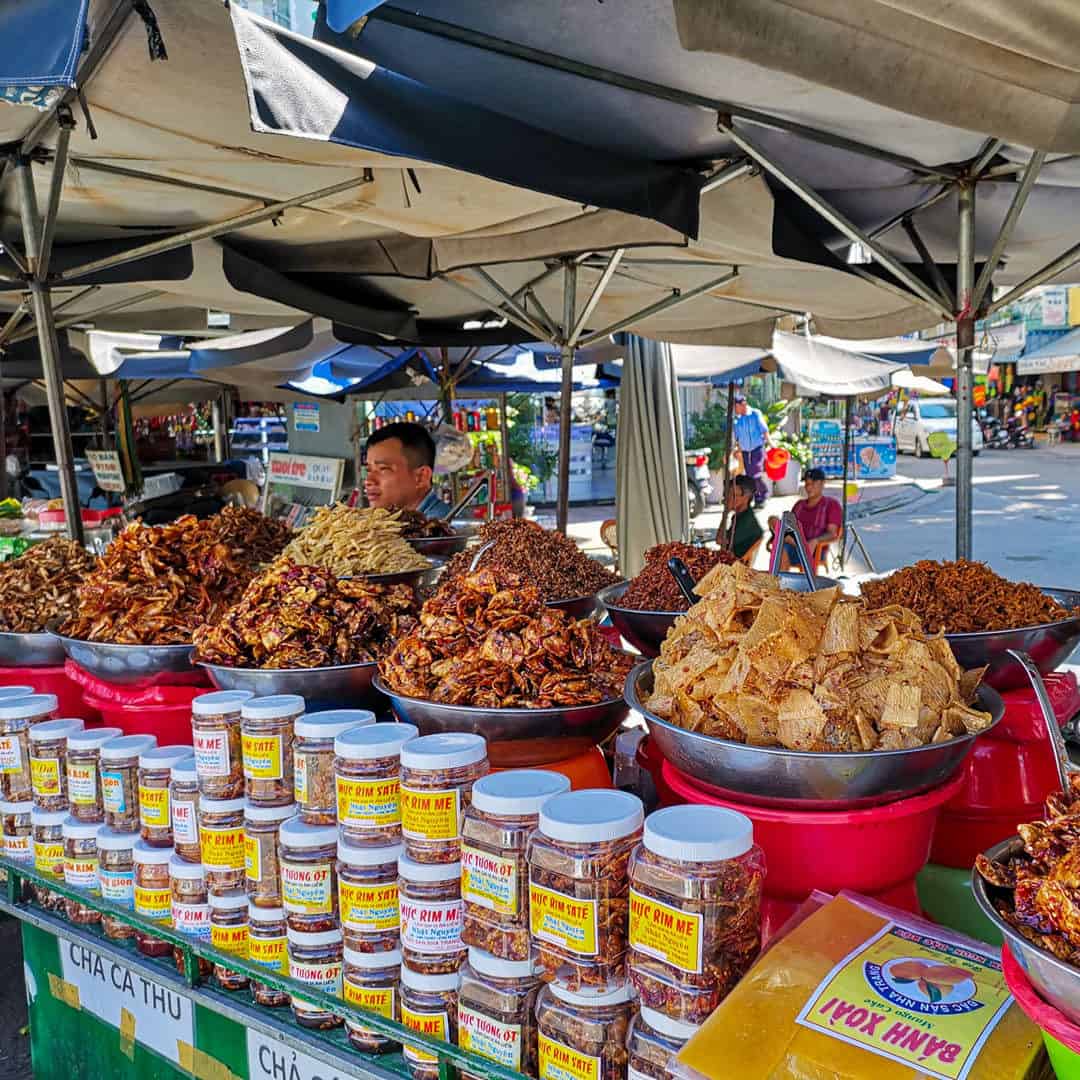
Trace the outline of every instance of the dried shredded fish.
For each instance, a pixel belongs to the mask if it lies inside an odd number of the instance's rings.
[[[22,633],[43,632],[51,621],[67,620],[75,610],[78,602],[77,590],[94,566],[94,559],[80,544],[62,537],[53,537],[31,548],[21,556],[0,565],[0,631]]]
[[[383,508],[357,508],[340,503],[329,507],[320,507],[309,522],[288,545],[283,554],[297,563],[319,566],[339,576],[398,572],[428,568],[431,564],[403,538],[406,522],[399,511],[390,511]]]

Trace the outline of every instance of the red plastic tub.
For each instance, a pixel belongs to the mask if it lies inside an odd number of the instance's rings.
[[[80,686],[69,678],[64,666],[48,666],[44,667],[0,667],[0,686],[29,685],[38,693],[55,694],[58,700],[58,716],[65,718],[82,718],[88,726],[101,724],[100,712],[85,701]]]

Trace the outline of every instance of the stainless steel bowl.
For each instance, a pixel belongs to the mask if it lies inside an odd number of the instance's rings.
[[[122,685],[134,683],[160,675],[189,672],[193,670],[191,658],[193,646],[189,644],[167,645],[134,645],[94,642],[68,637],[50,630],[50,634],[60,643],[65,654],[92,675],[106,682]]]
[[[563,611],[572,618],[577,620],[589,618],[596,614],[601,607],[600,592],[561,600],[546,601],[546,606]],[[626,585],[625,581],[617,584]]]
[[[386,707],[385,698],[372,686],[378,663],[373,662],[313,668],[281,669],[258,669],[230,667],[199,662],[198,666],[205,668],[217,689],[250,691],[259,696],[282,694],[297,694],[303,697],[309,710],[336,708],[369,708],[377,711]]]
[[[0,666],[31,667],[58,666],[64,663],[66,655],[63,645],[53,634],[46,632],[28,633],[0,632]]]
[[[563,708],[519,708],[491,709],[437,703],[393,693],[377,675],[372,685],[390,699],[394,711],[399,720],[417,725],[423,734],[446,732],[469,732],[483,735],[488,741],[489,760],[496,768],[546,764],[579,754],[608,738],[629,714],[628,706],[621,696],[598,704]]]
[[[688,731],[653,715],[641,702],[653,685],[652,660],[636,666],[628,675],[625,694],[628,704],[644,716],[655,744],[665,759],[714,793],[768,806],[809,810],[847,809],[878,805],[931,790],[947,782],[958,772],[977,738],[971,735],[907,750],[838,753],[795,751],[782,748],[753,746]],[[995,690],[981,685],[976,696],[978,707],[992,714],[994,726],[1004,715],[1004,702]]]
[[[419,553],[427,557],[438,557],[447,558],[465,549],[470,540],[469,536],[455,531],[453,536],[407,538],[408,543]]]
[[[429,567],[388,573],[348,575],[344,578],[355,577],[361,577],[373,583],[386,585],[405,584],[411,586],[414,590],[434,584],[440,575],[445,564],[445,559],[431,558]]]
[[[1074,1024],[1080,1024],[1080,968],[1058,958],[1030,942],[1005,921],[994,906],[993,899],[1005,896],[1008,891],[988,884],[976,870],[972,870],[972,888],[977,903],[989,920],[997,927],[1008,944],[1011,952],[1039,995],[1058,1009]],[[998,843],[984,854],[992,861],[1003,861],[1022,850],[1022,840],[1015,836]]]

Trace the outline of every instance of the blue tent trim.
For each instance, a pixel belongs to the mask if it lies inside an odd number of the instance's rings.
[[[40,108],[49,106],[38,103],[40,89],[48,87],[73,88],[79,59],[86,39],[86,25],[89,0],[17,0],[0,5],[0,96],[3,100]]]
[[[327,0],[327,24],[336,32],[344,32],[360,19],[366,16],[382,4],[385,0]]]

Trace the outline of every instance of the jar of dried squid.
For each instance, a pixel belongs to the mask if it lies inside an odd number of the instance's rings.
[[[138,765],[140,754],[157,745],[157,739],[151,735],[125,735],[111,740],[102,746],[100,752],[101,781],[105,823],[117,831],[124,832],[139,832]]]
[[[337,868],[340,918],[346,950],[361,952],[383,952],[397,948],[400,921],[398,895],[398,860],[403,851],[400,843],[381,847],[358,847],[339,840],[337,846]]]
[[[171,849],[150,846],[140,839],[132,848],[135,877],[134,911],[138,914],[167,926],[171,925],[171,910],[172,898],[169,868],[169,862],[174,857]],[[140,929],[135,934],[137,949],[145,955],[153,957],[167,956],[172,950],[171,944]]]
[[[90,895],[99,895],[98,874],[97,833],[99,826],[94,823],[83,822],[69,816],[62,825],[64,848],[64,881],[67,886],[86,891]],[[67,899],[65,903],[65,912],[69,921],[76,924],[90,924],[100,922],[100,912],[75,900]]]
[[[168,865],[171,900],[171,914],[172,924],[176,931],[194,939],[205,942],[210,940],[210,909],[208,892],[202,865],[191,863],[178,857],[174,854]]]
[[[222,952],[247,961],[249,953],[248,900],[244,893],[210,895],[211,921],[211,945]],[[249,984],[249,976],[216,962],[213,966],[214,977],[221,989],[231,991],[246,989]]]
[[[54,717],[58,708],[56,695],[28,693],[24,695],[13,695],[0,698],[0,797],[7,801],[16,802],[31,798],[32,792],[30,762],[29,728]]]
[[[337,842],[337,827],[310,825],[294,817],[281,824],[279,832],[279,858],[282,904],[287,914],[289,929],[304,932],[320,932],[338,928],[338,896],[336,866]]]
[[[502,959],[476,948],[470,948],[466,965],[462,968],[458,1016],[458,1044],[460,1048],[530,1077],[537,1077],[537,1043],[535,1007],[541,984],[537,966],[532,960],[510,961]],[[480,1080],[463,1069],[461,1074],[464,1080]]]
[[[540,991],[536,1006],[538,1049],[538,1074],[541,1080],[555,1080],[568,1076],[587,1076],[596,1080],[626,1080],[628,1059],[627,1042],[629,1027],[635,1010],[630,984],[625,984],[617,989],[599,994],[579,994],[557,985],[547,985]]]
[[[29,799],[20,802],[0,801],[0,838],[2,838],[2,850],[5,857],[17,862],[30,864],[34,861],[33,840],[33,831],[31,819],[33,804]]]
[[[283,909],[258,906],[249,900],[248,914],[249,956],[250,962],[276,974],[286,977],[290,975],[287,946],[286,916]],[[250,986],[254,1002],[263,1006],[276,1007],[289,1004],[289,995],[253,979]]]
[[[66,765],[67,773],[67,788],[71,815],[79,820],[100,823],[104,820],[104,807],[100,771],[100,752],[103,745],[123,734],[122,729],[115,727],[103,727],[73,732],[68,736]]]
[[[64,858],[63,825],[68,816],[66,810],[46,811],[34,806],[31,812],[31,818],[33,837],[34,867],[39,873],[52,875],[62,881],[64,873]],[[39,904],[49,910],[62,911],[64,901],[61,895],[43,887],[34,885],[32,889],[33,895]]]
[[[173,745],[149,748],[139,755],[138,788],[141,838],[152,846],[173,847],[173,838],[169,791],[171,767],[175,763],[192,756],[191,746]]]
[[[304,700],[301,696],[288,694],[252,698],[241,704],[242,728],[242,750],[246,797],[253,805],[268,806],[284,805],[294,801],[294,762],[293,747],[295,722],[304,715]]]
[[[572,992],[608,992],[623,986],[626,978],[625,958],[627,938],[629,890],[628,867],[629,855],[640,839],[644,814],[641,800],[629,793],[615,790],[585,790],[566,792],[549,800],[540,811],[539,825],[528,845],[530,927],[539,960],[551,979]]]
[[[244,799],[216,800],[201,797],[198,810],[200,845],[208,892],[216,894],[244,891],[245,871],[244,844]]]
[[[453,1044],[457,1041],[458,1000],[461,976],[458,972],[431,975],[417,973],[405,962],[401,966],[400,1017],[403,1025],[430,1038]],[[437,1080],[440,1074],[437,1056],[407,1042],[403,1047],[403,1056],[412,1080]]]
[[[419,862],[457,863],[460,857],[460,834],[462,817],[470,803],[473,783],[489,771],[486,742],[482,736],[465,733],[442,733],[419,737],[405,744],[401,751],[401,799],[403,839],[406,855]]]
[[[100,826],[97,833],[99,887],[102,898],[131,911],[134,907],[134,872],[133,849],[138,839],[137,833],[120,833],[107,826]],[[102,926],[106,937],[114,940],[127,939],[135,937],[135,929],[113,915],[102,914]]]
[[[198,816],[199,794],[195,756],[189,755],[173,763],[170,769],[169,802],[175,853],[179,859],[201,865],[201,847],[198,831]]]
[[[335,773],[338,823],[341,837],[350,844],[380,846],[401,840],[400,770],[400,751],[402,746],[418,736],[418,728],[411,724],[395,723],[379,723],[346,732],[335,739]]]
[[[29,733],[31,784],[33,801],[38,808],[44,810],[68,810],[66,759],[67,755],[67,738],[71,733],[83,730],[84,721],[80,719],[60,719],[45,721],[32,727]]]
[[[741,813],[720,807],[685,805],[658,810],[646,820],[641,844],[636,847],[629,862],[630,902],[628,970],[643,1005],[684,1023],[700,1024],[707,1018],[752,964],[760,950],[760,906],[765,867],[764,854],[754,843],[752,821]]]
[[[192,700],[191,719],[193,746],[200,790],[206,797],[219,800],[241,797],[244,792],[244,778],[241,733],[241,705],[255,696],[249,691],[218,691],[200,695]]]
[[[699,1026],[682,1022],[642,1005],[639,1014],[632,1020],[628,1040],[628,1080],[666,1080],[673,1075],[675,1060],[682,1047],[696,1032]]]
[[[570,779],[556,772],[538,770],[511,770],[486,776],[474,783],[471,805],[463,817],[461,859],[462,899],[464,903],[463,942],[506,960],[524,961],[530,958],[527,847],[528,839],[537,826],[540,810],[549,799],[570,789]]]
[[[283,822],[295,816],[295,803],[277,807],[260,807],[245,803],[244,816],[244,842],[245,886],[248,897],[257,905],[275,908],[281,906],[282,900],[278,852],[280,827]]]
[[[337,820],[334,767],[334,741],[337,736],[354,729],[374,724],[375,714],[366,710],[341,709],[305,715],[294,723],[294,782],[295,800],[301,819],[310,824],[335,824]]]
[[[461,939],[463,908],[460,889],[461,879],[460,865],[456,863],[421,863],[402,855],[398,862],[400,921],[400,939],[405,963],[418,973],[430,975],[457,972],[465,957],[466,949]]]
[[[397,949],[386,952],[358,952],[346,946],[344,951],[343,996],[346,1002],[388,1019],[398,1021],[400,1017],[399,985],[400,981],[401,955]],[[400,1046],[397,1042],[347,1018],[346,1029],[350,1045],[363,1052],[377,1054],[392,1052]]]
[[[312,989],[340,998],[342,993],[343,948],[341,930],[305,932],[295,930],[290,926],[287,931],[289,969],[291,978],[305,984]],[[302,1027],[326,1029],[341,1026],[342,1019],[320,1006],[303,1000],[297,996],[291,996],[291,1006],[296,1020]]]

